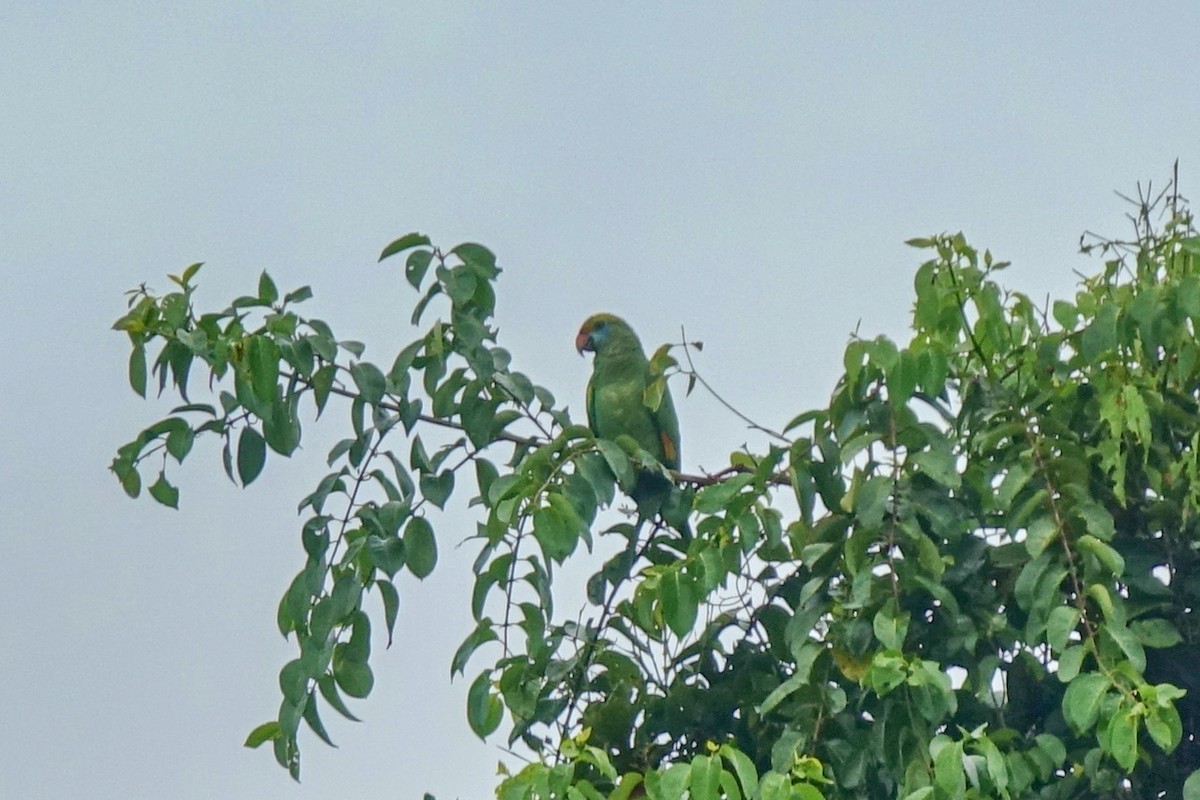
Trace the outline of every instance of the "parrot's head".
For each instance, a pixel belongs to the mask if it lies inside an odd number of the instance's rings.
[[[591,351],[595,353],[605,352],[613,343],[624,342],[631,338],[635,344],[637,340],[630,327],[620,318],[608,313],[598,313],[588,318],[581,327],[576,337],[575,343],[577,351],[582,355],[584,351]]]

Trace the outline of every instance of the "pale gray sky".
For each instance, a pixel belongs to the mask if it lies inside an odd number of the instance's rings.
[[[392,264],[373,263],[383,244],[414,228],[445,245],[476,239],[500,255],[499,326],[519,366],[565,399],[579,398],[590,367],[571,347],[577,326],[591,311],[610,310],[629,318],[650,348],[686,330],[707,343],[701,370],[745,412],[776,426],[829,396],[849,331],[903,335],[919,253],[901,245],[907,237],[963,228],[972,242],[1014,262],[1006,281],[1039,297],[1071,291],[1074,270],[1095,266],[1075,253],[1081,230],[1124,231],[1114,190],[1165,177],[1178,156],[1186,195],[1200,184],[1200,76],[1193,53],[1200,19],[1196,4],[885,3],[494,4],[0,3],[0,340],[7,343],[5,378],[0,379],[0,605],[7,630],[0,648],[0,797],[23,798],[399,797],[488,797],[500,751],[473,741],[464,720],[465,682],[449,684],[448,659],[468,626],[469,548],[451,549],[474,526],[460,513],[446,524],[440,569],[428,582],[404,581],[398,647],[374,654],[377,682],[356,726],[324,713],[339,750],[305,737],[303,784],[295,787],[267,752],[242,749],[245,733],[277,711],[276,672],[293,653],[274,628],[275,603],[302,562],[295,505],[322,472],[325,443],[341,432],[323,424],[294,463],[271,457],[265,476],[245,492],[224,481],[216,448],[200,446],[177,476],[183,492],[180,512],[126,499],[106,469],[114,448],[163,413],[162,404],[138,400],[125,385],[126,342],[108,329],[129,288],[202,259],[200,304],[223,305],[269,268],[282,289],[310,283],[317,297],[306,306],[385,365],[414,332],[406,326],[413,296]],[[685,468],[716,467],[742,442],[760,443],[709,398],[679,398]]]

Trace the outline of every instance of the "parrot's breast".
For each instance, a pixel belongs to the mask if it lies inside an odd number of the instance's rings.
[[[613,439],[623,435],[633,438],[640,446],[659,460],[663,459],[662,447],[652,415],[646,407],[643,398],[644,384],[640,381],[620,381],[595,387],[593,400],[596,420],[596,434],[602,438]]]

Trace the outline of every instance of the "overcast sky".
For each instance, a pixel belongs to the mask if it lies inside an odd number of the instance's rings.
[[[376,687],[355,725],[325,711],[337,751],[304,734],[303,784],[295,786],[267,752],[242,749],[246,733],[278,710],[277,671],[294,652],[274,628],[275,603],[302,562],[295,505],[322,473],[324,452],[346,417],[333,412],[292,462],[270,457],[265,475],[246,491],[225,482],[216,447],[200,445],[177,475],[183,493],[179,512],[126,498],[106,468],[115,448],[162,414],[163,405],[134,397],[126,383],[127,340],[108,328],[124,307],[123,292],[143,281],[165,291],[165,274],[202,260],[200,307],[222,307],[268,268],[282,289],[311,283],[316,296],[306,307],[383,364],[416,333],[406,324],[414,298],[394,263],[374,263],[383,244],[416,229],[445,246],[474,239],[500,256],[499,328],[519,367],[578,409],[590,366],[573,352],[573,335],[586,315],[604,309],[627,317],[649,347],[677,337],[681,325],[706,344],[700,369],[735,405],[773,426],[829,397],[850,331],[903,337],[919,254],[901,243],[909,237],[961,228],[973,243],[1015,263],[1004,280],[1036,297],[1063,295],[1095,263],[1075,253],[1081,231],[1125,232],[1117,191],[1164,180],[1178,157],[1186,195],[1200,187],[1200,76],[1194,55],[1200,15],[1195,4],[890,3],[464,4],[0,3],[0,340],[6,345],[0,397],[0,606],[6,629],[0,649],[0,795],[7,798],[397,797],[487,798],[502,751],[474,740],[464,720],[466,682],[449,683],[449,657],[468,628],[469,548],[452,548],[474,525],[461,513],[442,526],[442,565],[429,581],[403,580],[398,646],[375,651]],[[741,443],[762,444],[707,397],[678,398],[685,470],[714,469]]]

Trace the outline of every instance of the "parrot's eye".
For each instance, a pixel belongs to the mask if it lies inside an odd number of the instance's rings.
[[[601,320],[595,324],[594,329],[598,331],[603,330],[607,325],[607,321]]]

